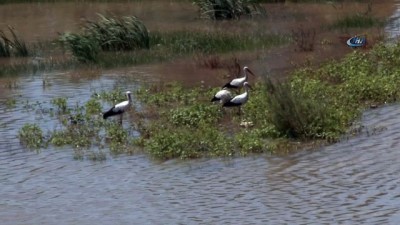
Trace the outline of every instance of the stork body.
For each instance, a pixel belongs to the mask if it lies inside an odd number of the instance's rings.
[[[223,86],[223,88],[241,88],[248,79],[248,71],[251,75],[255,76],[253,72],[246,66],[243,69],[244,75],[243,77],[234,79],[228,83]]]
[[[211,102],[219,101],[222,105],[223,104],[231,99],[232,99],[232,95],[230,91],[228,90],[226,89],[228,88],[223,88],[223,89],[217,92],[211,100]]]
[[[245,81],[243,85],[245,89],[245,92],[241,94],[234,97],[228,101],[223,104],[223,107],[238,107],[239,109],[239,113],[240,115],[241,109],[240,107],[246,103],[248,101],[249,97],[249,91],[250,85],[246,82]]]
[[[123,113],[127,111],[130,107],[132,103],[131,94],[130,90],[126,92],[127,100],[128,101],[124,101],[115,105],[110,109],[104,113],[103,114],[103,118],[106,119],[109,117],[117,115],[120,115],[120,122],[122,125],[122,119]]]

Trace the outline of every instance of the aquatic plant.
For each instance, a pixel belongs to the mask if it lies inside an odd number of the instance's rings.
[[[59,113],[62,114],[67,112],[67,99],[63,97],[58,97],[53,99],[52,98],[51,103],[56,106]]]
[[[15,107],[17,102],[16,99],[12,98],[10,98],[6,100],[5,104],[7,108],[13,108]]]
[[[19,130],[19,134],[18,136],[22,144],[28,148],[38,149],[45,146],[45,141],[42,130],[41,129],[37,124],[26,124]]]
[[[141,20],[134,16],[128,16],[120,18],[108,16],[109,17],[99,14],[99,20],[95,22],[93,21],[88,21],[84,28],[84,31],[87,35],[96,39],[100,45],[101,49],[105,51],[132,50],[144,48],[148,49],[150,47],[149,42],[149,34],[147,29]]]
[[[10,57],[11,55],[11,46],[10,42],[2,30],[0,30],[0,57]]]
[[[87,24],[83,28],[83,34],[65,33],[60,36],[60,41],[66,44],[78,60],[85,63],[92,62],[96,62],[100,50],[107,51],[117,51],[122,50],[126,51],[150,47],[149,43],[150,41],[149,34],[144,24],[136,17],[132,16],[120,18],[112,17],[107,17],[99,14],[99,21],[87,21]]]
[[[100,113],[102,109],[101,104],[97,99],[93,98],[92,98],[86,102],[85,105],[86,114],[89,115],[98,114]]]
[[[9,57],[12,55],[14,55],[18,57],[24,57],[29,56],[29,52],[26,44],[23,40],[18,37],[15,31],[15,29],[9,26],[8,29],[12,37],[12,39],[8,38],[4,31],[0,30],[0,57]]]
[[[65,33],[60,37],[60,41],[67,45],[72,52],[72,54],[76,57],[78,61],[85,63],[91,62],[95,62],[97,61],[97,57],[100,51],[99,42],[98,44],[97,39],[87,35],[82,35],[70,33]]]
[[[200,11],[201,17],[210,19],[215,20],[223,20],[240,19],[244,15],[248,16],[261,15],[265,15],[265,9],[261,6],[255,1],[249,0],[194,0],[193,3],[198,6]]]

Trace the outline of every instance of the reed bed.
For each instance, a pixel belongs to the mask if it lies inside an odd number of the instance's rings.
[[[257,15],[266,15],[265,9],[259,4],[255,1],[249,0],[194,0],[193,3],[199,7],[200,17],[215,20],[230,20],[234,19],[238,20],[243,16],[248,16],[253,17]]]

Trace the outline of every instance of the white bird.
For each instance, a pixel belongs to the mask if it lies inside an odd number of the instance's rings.
[[[223,104],[223,107],[238,107],[239,109],[239,115],[240,113],[240,107],[245,104],[248,100],[249,96],[249,88],[251,88],[251,87],[248,82],[244,82],[243,87],[244,85],[245,91],[245,92],[241,94],[234,97],[228,101]]]
[[[223,104],[231,99],[232,99],[232,95],[230,91],[228,90],[226,89],[228,88],[223,88],[223,89],[217,92],[211,100],[211,102],[219,101],[222,105]]]
[[[122,119],[123,113],[129,109],[131,104],[132,104],[131,92],[127,90],[126,95],[128,100],[117,104],[107,111],[108,112],[103,113],[103,118],[106,119],[109,117],[117,115],[120,115],[120,122],[122,125]]]
[[[255,75],[246,65],[243,69],[244,75],[244,77],[234,79],[228,83],[223,86],[224,89],[224,87],[231,88],[241,88],[246,81],[247,83],[248,77],[247,71],[248,72],[252,75],[255,76]]]

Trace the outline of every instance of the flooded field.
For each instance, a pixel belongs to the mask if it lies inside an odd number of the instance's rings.
[[[362,118],[363,129],[360,135],[327,147],[286,156],[258,155],[251,157],[232,159],[207,159],[188,161],[173,160],[161,163],[142,155],[108,157],[106,161],[99,162],[74,160],[72,150],[68,148],[44,149],[38,152],[28,150],[22,147],[17,137],[18,131],[25,123],[39,121],[46,131],[57,127],[55,119],[47,116],[40,108],[50,108],[50,99],[60,96],[67,97],[70,104],[86,101],[93,92],[110,89],[119,86],[125,89],[135,90],[145,83],[158,83],[170,79],[176,79],[194,85],[203,80],[206,85],[211,85],[219,71],[195,70],[196,66],[182,59],[177,62],[112,70],[86,71],[54,71],[50,73],[27,74],[16,78],[0,78],[0,224],[211,224],[400,224],[400,183],[398,178],[400,151],[400,105],[391,105],[367,111]],[[58,32],[77,29],[83,18],[94,18],[97,13],[111,12],[116,14],[135,13],[146,21],[151,29],[175,29],[179,27],[190,28],[194,23],[203,24],[192,17],[196,12],[190,5],[165,1],[141,1],[129,4],[34,4],[0,5],[0,28],[12,23],[26,37],[34,39],[53,39]],[[302,53],[283,48],[255,54],[243,53],[238,54],[243,62],[247,62],[256,70],[268,70],[277,74],[291,69],[290,65],[300,63],[303,58],[338,57],[349,51],[345,46],[319,45],[313,53]],[[397,11],[392,12],[391,22],[385,29],[386,35],[393,40],[398,34],[399,5]],[[305,18],[297,5],[288,5],[289,10],[298,11],[296,18]],[[376,13],[382,15],[393,6],[377,7]],[[15,107],[6,104],[6,99],[16,99]],[[143,13],[151,9],[160,9],[161,13]],[[269,7],[284,8],[283,4]],[[141,104],[134,99],[135,108]],[[181,64],[179,71],[172,69]],[[332,34],[321,34],[323,38]],[[28,105],[36,105],[32,110]],[[266,23],[275,23],[269,19]],[[331,40],[340,40],[335,36]],[[169,15],[170,20],[163,19]],[[275,29],[286,26],[282,24]],[[192,76],[184,76],[192,72]],[[331,10],[330,6],[324,10]]]

